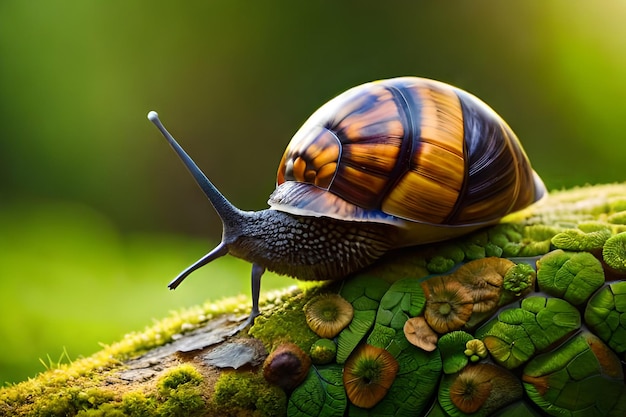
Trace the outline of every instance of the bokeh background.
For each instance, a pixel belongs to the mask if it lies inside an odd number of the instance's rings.
[[[274,186],[275,169],[290,136],[317,107],[345,89],[370,80],[402,75],[417,75],[439,79],[473,92],[495,108],[518,133],[535,167],[550,189],[626,180],[626,142],[626,2],[562,0],[551,1],[375,2],[366,0],[337,2],[167,1],[35,1],[2,0],[0,8],[0,383],[20,381],[55,364],[88,355],[132,330],[138,330],[172,310],[249,291],[249,264],[226,257],[199,271],[173,293],[165,288],[170,279],[216,244],[222,230],[208,203],[146,116],[149,110],[158,110],[164,122],[217,185],[238,207],[261,210]],[[268,274],[263,289],[291,285],[293,280]]]

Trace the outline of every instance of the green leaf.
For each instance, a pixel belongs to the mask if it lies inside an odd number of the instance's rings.
[[[403,327],[408,317],[415,317],[421,313],[425,304],[425,296],[418,279],[414,278],[407,278],[394,282],[382,298],[380,304],[376,317],[376,323],[372,332],[368,338],[368,343],[381,348],[386,348],[397,333],[403,333]]]
[[[380,301],[388,290],[390,284],[380,278],[364,275],[362,275],[346,281],[340,293],[347,301],[351,303],[354,309],[354,315],[351,323],[339,335],[337,341],[337,362],[341,364],[345,362],[355,348],[370,330],[373,326]]]
[[[493,320],[477,332],[477,337],[482,339],[496,362],[509,369],[513,369],[528,361],[538,350],[542,350],[556,343],[581,326],[579,311],[567,302],[560,299],[535,296],[523,300],[520,308],[515,308],[504,311],[498,315],[497,319]]]
[[[373,310],[365,310],[361,311],[355,309],[352,321],[351,322],[348,327],[341,331],[337,339],[337,355],[336,362],[343,365],[352,352],[373,326],[375,319],[377,313]]]
[[[585,310],[584,317],[586,323],[602,340],[618,353],[622,353],[626,351],[626,281],[621,281],[607,286],[598,291],[589,301]]]
[[[472,335],[463,331],[453,331],[442,336],[439,340],[437,344],[440,351],[443,363],[443,370],[445,374],[449,374],[458,372],[464,368],[468,363],[469,359],[465,352],[467,342],[475,338]]]
[[[287,414],[291,417],[313,417],[322,416],[326,417],[343,416],[347,405],[347,399],[342,380],[342,367],[338,365],[330,365],[322,367],[311,367],[308,375],[304,382],[294,390],[290,397],[287,410]]]
[[[624,409],[625,401],[623,375],[619,358],[595,336],[590,333],[583,333],[570,340],[552,352],[540,355],[529,362],[525,368],[522,379],[528,396],[541,408],[553,415],[617,416],[619,411]]]

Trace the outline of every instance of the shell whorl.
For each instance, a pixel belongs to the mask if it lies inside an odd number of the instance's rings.
[[[496,222],[505,215],[530,205],[545,193],[544,185],[533,170],[516,136],[504,121],[489,107],[471,94],[439,82],[418,78],[404,77],[366,84],[349,90],[335,98],[315,112],[296,134],[287,148],[280,163],[277,178],[278,189],[269,201],[272,207],[296,214],[323,215],[348,220],[398,222],[399,227],[413,227],[412,222],[447,228],[471,228]],[[317,191],[305,192],[298,187],[300,194],[289,195],[279,189],[289,182],[303,183]],[[423,243],[417,235],[411,243]],[[310,199],[301,194],[309,194],[316,199]],[[400,224],[399,218],[409,221]]]

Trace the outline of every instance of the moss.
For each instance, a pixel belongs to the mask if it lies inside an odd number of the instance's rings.
[[[264,314],[256,318],[254,326],[250,329],[249,334],[254,337],[262,341],[268,351],[273,351],[281,342],[291,342],[297,345],[307,353],[310,349],[312,344],[319,338],[309,327],[303,312],[303,308],[310,298],[319,292],[320,287],[315,287],[303,292],[298,292],[290,298],[285,300],[268,314]]]
[[[489,241],[494,244],[503,247],[509,243],[520,243],[523,237],[522,232],[523,227],[518,224],[508,223],[504,223],[495,226],[488,230]]]
[[[174,417],[199,415],[205,408],[201,387],[203,379],[199,372],[191,365],[184,364],[168,371],[157,381],[157,391],[147,396],[139,392],[130,392],[123,395],[121,401],[110,391],[96,388],[82,389],[75,387],[68,387],[48,396],[42,396],[42,401],[38,402],[32,410],[20,414],[26,414],[38,417],[57,416],[96,417],[102,416],[111,417],[121,416],[134,417],[154,415]]]
[[[157,410],[157,415],[165,417],[189,417],[201,415],[204,411],[206,409],[205,402],[201,394],[199,387],[184,386],[171,391],[164,397],[164,401],[159,406]]]
[[[219,415],[240,417],[247,416],[263,417],[284,416],[286,412],[287,396],[280,388],[266,383],[262,375],[250,372],[228,372],[221,375],[215,385],[212,406]]]
[[[184,364],[169,370],[163,375],[162,375],[157,383],[157,387],[160,403],[157,411],[159,416],[175,417],[179,417],[199,415],[206,408],[202,394],[201,386],[203,378],[196,368],[189,364]]]
[[[201,384],[203,380],[202,375],[192,365],[184,364],[172,369],[168,370],[160,379],[157,385],[159,393],[162,395],[167,395],[171,390],[175,390],[180,386],[187,384],[189,386],[197,386]]]
[[[39,417],[50,417],[62,415],[75,415],[82,410],[97,409],[99,406],[112,400],[114,396],[112,392],[94,388],[84,389],[77,387],[66,387],[66,389],[58,391],[42,399],[34,408],[31,415]]]
[[[531,257],[535,256],[542,255],[550,251],[551,247],[551,243],[550,239],[545,241],[532,241],[527,243],[522,246],[516,256],[527,257]]]
[[[111,404],[106,404],[101,407],[97,409],[93,409],[83,410],[78,413],[75,417],[127,417],[127,415],[115,405]]]
[[[151,396],[149,397],[140,392],[132,392],[125,394],[122,398],[122,402],[120,406],[121,410],[129,417],[138,417],[152,415],[156,412],[157,404],[155,398]]]

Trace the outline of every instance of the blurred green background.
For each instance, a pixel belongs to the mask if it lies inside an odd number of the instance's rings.
[[[370,80],[401,75],[417,75],[439,79],[473,92],[495,108],[518,133],[535,167],[550,189],[625,180],[626,2],[576,1],[357,2],[129,1],[1,1],[0,10],[0,382],[22,380],[45,369],[41,362],[85,356],[177,308],[249,291],[249,264],[225,257],[196,273],[174,293],[165,286],[179,271],[208,251],[219,239],[221,228],[208,203],[146,116],[149,110],[158,110],[164,122],[216,184],[238,207],[261,210],[274,187],[276,166],[291,135],[315,109],[342,90]],[[293,284],[292,279],[267,275],[263,289]]]

